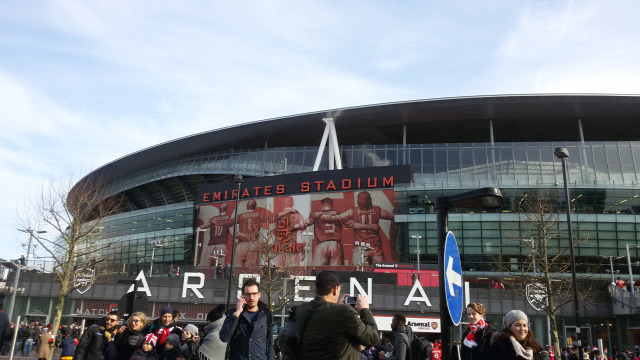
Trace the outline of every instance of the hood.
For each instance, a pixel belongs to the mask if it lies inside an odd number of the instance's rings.
[[[210,323],[205,326],[204,330],[207,334],[212,331],[219,331],[221,328],[223,324],[226,317],[224,314],[221,318],[215,321]]]

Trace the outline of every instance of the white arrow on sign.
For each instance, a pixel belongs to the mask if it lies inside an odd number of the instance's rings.
[[[454,258],[450,256],[449,259],[446,273],[448,281],[448,283],[450,294],[454,294],[454,290],[453,286],[454,284],[458,286],[458,287],[462,287],[462,279],[461,274],[458,273],[454,271],[452,267]]]

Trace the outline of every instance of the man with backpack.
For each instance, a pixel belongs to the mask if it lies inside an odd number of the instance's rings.
[[[406,317],[401,314],[395,314],[391,323],[391,328],[394,332],[394,337],[392,355],[391,357],[386,357],[386,359],[397,360],[411,360],[411,353],[410,342],[413,338],[413,334],[411,328],[406,325]]]
[[[431,360],[432,355],[432,351],[433,345],[426,339],[415,335],[411,343],[411,360]]]

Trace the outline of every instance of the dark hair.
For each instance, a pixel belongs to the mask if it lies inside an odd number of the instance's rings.
[[[539,343],[533,334],[533,333],[530,327],[525,338],[521,343],[524,348],[530,347],[536,353],[541,351],[542,349]],[[509,338],[510,336],[514,336],[513,332],[511,331],[509,327],[505,327],[502,332],[502,337]]]
[[[214,322],[220,319],[223,315],[225,310],[225,306],[224,304],[220,304],[209,312],[206,319],[209,321]]]
[[[324,296],[329,294],[333,287],[342,285],[341,284],[340,280],[336,273],[332,271],[324,270],[316,275],[316,294],[320,296]]]
[[[394,319],[397,319],[395,320],[403,325],[406,325],[406,317],[402,314],[395,314],[394,317]]]
[[[259,290],[259,285],[258,281],[254,278],[249,278],[245,280],[242,286],[242,291],[244,294],[245,288],[245,287],[250,286],[257,286]]]
[[[172,313],[172,317],[179,317],[181,313],[180,312],[179,310],[174,310]]]

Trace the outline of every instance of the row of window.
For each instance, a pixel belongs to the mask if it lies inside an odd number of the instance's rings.
[[[527,186],[558,183],[562,182],[561,162],[553,155],[555,147],[565,146],[571,155],[568,159],[570,181],[575,185],[612,185],[633,184],[638,181],[636,169],[640,169],[640,142],[621,141],[617,142],[587,142],[583,144],[574,142],[516,143],[478,143],[355,145],[341,147],[344,168],[356,168],[411,164],[413,169],[415,185],[429,185],[442,184],[446,187],[483,186]],[[264,176],[311,171],[317,154],[317,147],[292,147],[284,148],[235,150],[204,154],[146,169],[124,178],[118,183],[112,184],[111,193],[115,193],[151,182],[171,177],[195,174],[229,174],[238,173],[254,176]],[[325,154],[321,168],[326,168],[327,155]]]

